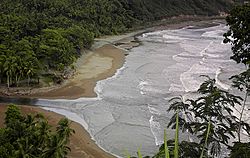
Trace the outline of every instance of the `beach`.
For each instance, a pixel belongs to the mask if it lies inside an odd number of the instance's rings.
[[[133,36],[139,32],[134,32],[124,35],[118,36],[114,39],[111,35],[109,41],[106,41],[107,37],[98,39],[94,46],[79,58],[75,64],[76,68],[76,71],[73,77],[67,80],[61,85],[56,85],[49,87],[45,87],[31,90],[28,96],[26,95],[11,94],[11,96],[27,97],[32,98],[59,99],[75,99],[83,97],[88,97],[92,98],[97,96],[94,90],[97,82],[106,78],[110,77],[115,74],[117,70],[121,67],[125,61],[126,47],[123,49],[116,47],[115,44],[110,44],[116,41],[123,42],[130,48],[138,45],[134,42],[130,44],[131,40],[134,40]],[[71,127],[75,130],[75,134],[71,135],[69,147],[72,149],[69,155],[70,158],[111,158],[116,157],[101,149],[91,137],[88,132],[81,124],[72,121]],[[23,114],[27,114],[42,113],[48,120],[50,125],[56,126],[58,121],[64,116],[48,110],[38,107],[21,105],[20,107]],[[0,127],[3,127],[4,121],[4,113],[8,107],[5,105],[0,105]],[[118,41],[121,39],[126,41]],[[140,29],[139,33],[142,31]]]
[[[95,41],[90,50],[82,50],[82,56],[78,59],[74,65],[75,71],[72,76],[65,80],[60,84],[53,84],[49,86],[41,87],[14,87],[9,89],[8,91],[6,87],[1,87],[0,91],[0,95],[14,97],[31,98],[54,99],[75,99],[83,97],[92,98],[97,96],[94,90],[97,82],[104,79],[108,78],[114,75],[118,69],[122,67],[125,61],[125,57],[131,49],[140,45],[140,42],[136,39],[137,35],[141,35],[142,33],[162,30],[177,29],[192,25],[196,26],[197,28],[214,26],[213,25],[210,18],[204,18],[203,21],[200,17],[194,18],[191,17],[189,21],[188,18],[183,18],[183,22],[175,19],[173,23],[162,20],[158,25],[143,29],[119,35],[114,35],[104,36],[95,39]]]
[[[158,26],[154,28],[139,31],[117,36],[108,36],[97,39],[92,49],[82,56],[76,63],[76,72],[74,76],[66,81],[61,85],[59,86],[41,89],[32,92],[29,97],[33,98],[56,99],[75,99],[84,97],[87,98],[92,98],[98,96],[95,92],[95,88],[98,81],[108,78],[112,76],[116,73],[118,69],[122,67],[126,59],[127,50],[139,45],[135,40],[134,35],[155,30],[176,29],[181,28],[187,26],[196,24],[197,27],[202,27],[208,23],[204,22],[194,22],[190,21],[176,24],[164,25]],[[77,129],[78,132],[71,138],[72,153],[69,155],[72,157],[96,157],[100,158],[105,157],[113,157],[112,155],[108,154],[98,147],[95,143],[91,138],[87,131],[80,125],[76,123],[72,123],[72,126]],[[55,113],[44,110],[38,107],[32,107],[22,106],[23,113],[36,112],[42,112],[49,120],[53,125],[63,116]],[[3,108],[0,111],[3,112]]]
[[[130,47],[130,40],[134,40],[133,35],[137,33],[137,32],[134,33],[117,37],[112,42],[113,38],[108,42],[104,40],[105,38],[99,39],[98,45],[93,46],[91,51],[89,50],[77,60],[76,65],[76,71],[74,76],[60,85],[49,87],[40,88],[36,90],[35,89],[27,96],[30,98],[62,99],[74,99],[84,97],[95,97],[97,96],[94,90],[96,85],[97,81],[110,77],[115,74],[117,70],[121,67],[125,61],[125,55],[126,51],[125,49],[121,49],[110,43],[120,39],[124,39],[127,41],[121,41],[131,48],[131,47],[138,46],[133,43]],[[75,130],[75,134],[71,135],[69,147],[72,149],[69,155],[70,158],[111,158],[116,157],[101,149],[91,137],[88,132],[81,124],[72,121],[71,127]],[[58,121],[64,116],[48,110],[43,109],[39,107],[22,105],[18,107],[20,107],[23,114],[27,114],[42,113],[48,120],[50,125],[56,126]],[[4,113],[8,107],[5,105],[0,105],[0,127],[3,127],[4,121]]]
[[[59,99],[75,99],[83,97],[96,97],[96,93],[94,91],[95,86],[97,81],[110,77],[123,65],[125,58],[124,51],[110,44],[105,45],[92,51],[89,51],[84,55],[80,58],[78,60],[76,64],[76,71],[75,75],[64,83],[63,85],[48,91],[40,92],[34,92],[29,96],[34,98]]]

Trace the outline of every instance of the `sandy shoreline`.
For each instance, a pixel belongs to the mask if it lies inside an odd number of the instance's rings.
[[[124,51],[110,44],[107,44],[93,51],[95,52],[90,51],[85,55],[78,60],[77,63],[76,73],[73,78],[70,79],[63,85],[57,88],[53,89],[49,91],[42,92],[38,92],[28,96],[34,98],[57,99],[75,99],[83,97],[96,97],[96,93],[94,91],[96,84],[99,80],[102,80],[112,76],[124,63],[125,59]]]
[[[139,41],[136,41],[136,36],[146,32],[156,31],[168,29],[178,29],[192,25],[193,26],[202,28],[203,27],[208,27],[214,24],[210,22],[217,20],[205,19],[202,21],[185,21],[176,23],[160,24],[151,28],[143,29],[120,35],[103,36],[103,37],[95,39],[94,43],[91,50],[89,50],[80,57],[75,64],[76,70],[75,74],[70,78],[65,80],[62,84],[58,85],[53,85],[48,87],[36,88],[21,87],[19,88],[10,88],[10,91],[8,92],[6,87],[0,87],[0,95],[8,97],[36,98],[49,99],[75,99],[84,97],[91,98],[96,97],[97,95],[94,90],[97,82],[112,76],[116,73],[117,69],[121,68],[125,61],[125,57],[128,53],[128,49],[129,50],[140,45]],[[220,22],[223,20],[219,20]]]
[[[57,99],[75,99],[83,97],[92,98],[97,96],[94,90],[97,82],[101,80],[105,79],[114,75],[118,69],[122,67],[125,61],[125,55],[127,55],[126,51],[131,49],[140,45],[135,36],[147,32],[160,30],[171,29],[178,29],[192,25],[197,28],[208,27],[216,25],[216,24],[211,23],[211,19],[207,21],[187,21],[178,23],[163,25],[156,26],[151,28],[141,30],[121,35],[113,36],[105,36],[101,38],[96,39],[96,41],[92,48],[93,50],[84,55],[77,61],[76,66],[76,73],[72,78],[68,80],[62,85],[58,87],[47,90],[41,92],[41,88],[36,91],[38,92],[34,91],[31,95],[27,96],[33,98]],[[213,21],[217,20],[212,20]]]
[[[33,98],[58,99],[74,99],[82,97],[96,97],[96,93],[94,91],[97,81],[105,79],[114,75],[118,69],[122,67],[125,60],[125,49],[120,49],[114,45],[110,44],[106,44],[106,41],[101,41],[99,46],[94,46],[97,48],[80,57],[76,64],[77,68],[76,73],[73,78],[69,79],[62,85],[58,87],[52,86],[54,87],[38,89],[38,93],[35,91],[31,93],[33,94],[26,97]],[[115,157],[102,149],[97,145],[88,132],[86,126],[73,121],[72,126],[76,132],[71,138],[70,147],[72,151],[69,155],[70,158],[111,158]],[[44,110],[42,107],[28,106],[21,105],[21,109],[24,114],[35,113],[41,113],[48,118],[49,122],[52,126],[56,126],[56,123],[64,116],[52,111]],[[6,109],[6,106],[0,104],[0,128],[3,124],[4,120],[4,113]],[[126,35],[130,37],[131,39],[130,35]]]
[[[186,22],[174,24],[162,25],[152,28],[135,32],[129,33],[124,35],[116,36],[108,36],[103,38],[97,39],[97,41],[94,45],[93,51],[89,52],[78,60],[76,64],[77,68],[74,77],[68,80],[62,85],[58,87],[52,87],[48,89],[45,88],[44,90],[38,89],[39,92],[34,92],[29,97],[34,98],[57,99],[74,99],[84,97],[96,97],[96,93],[94,91],[97,82],[101,80],[105,79],[114,75],[118,69],[122,67],[125,61],[125,56],[126,54],[125,49],[130,49],[140,44],[135,42],[134,36],[141,33],[146,32],[158,30],[171,29],[178,29],[187,26],[192,25],[196,25],[197,27],[201,27],[208,24],[207,22],[200,22],[186,21]],[[97,146],[88,133],[80,124],[74,122],[72,125],[79,131],[77,135],[74,139],[71,144],[74,148],[78,149],[76,151],[71,153],[71,157],[96,157],[100,158],[104,157],[108,158],[113,156],[105,152]],[[64,116],[44,110],[38,107],[22,106],[22,110],[26,113],[33,112],[42,112],[50,121],[54,122]],[[4,109],[0,105],[0,112],[2,113]],[[0,121],[4,120],[2,117]]]

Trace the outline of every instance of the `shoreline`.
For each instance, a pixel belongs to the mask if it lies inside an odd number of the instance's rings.
[[[88,63],[92,61],[100,61],[95,58],[102,60],[110,61],[107,67],[101,74],[100,72],[90,77],[86,79],[82,80],[77,77],[82,72],[77,72],[75,76],[67,81],[61,86],[50,91],[40,92],[42,93],[36,93],[27,97],[30,98],[57,99],[74,99],[84,97],[88,98],[92,98],[97,96],[94,89],[98,81],[111,77],[122,67],[125,62],[126,58],[125,59],[126,53],[124,49],[132,49],[126,45],[128,43],[133,43],[136,39],[135,35],[139,35],[145,32],[156,31],[167,29],[179,29],[190,25],[194,25],[198,27],[201,27],[205,25],[209,22],[211,22],[211,20],[207,21],[197,21],[199,22],[187,21],[176,24],[163,25],[157,26],[153,28],[141,30],[136,32],[129,33],[125,35],[115,36],[109,36],[102,38],[96,40],[100,42],[93,46],[93,51],[90,51],[86,56],[79,58],[79,64],[85,65],[83,63]],[[88,132],[86,126],[84,129],[84,125],[78,125],[82,127],[82,133],[87,133],[89,138],[93,141],[90,136]],[[76,87],[83,85],[87,86],[87,92],[82,88]],[[51,112],[53,117],[59,113],[55,111]],[[103,150],[98,144],[95,150]],[[76,80],[79,82],[84,82],[80,85],[76,85],[78,84],[73,81]],[[35,107],[39,109],[43,109],[43,107]],[[124,48],[121,45],[125,44]],[[113,64],[110,67],[110,62]],[[68,117],[66,114],[64,116]],[[79,121],[73,120],[75,122]],[[103,151],[106,153],[110,153]]]
[[[75,74],[70,78],[66,80],[60,85],[55,85],[48,87],[37,88],[33,88],[30,90],[25,90],[29,93],[22,92],[18,93],[12,92],[12,89],[10,89],[10,93],[6,92],[7,93],[2,92],[2,97],[11,97],[11,98],[15,97],[35,99],[39,98],[44,99],[75,99],[83,97],[91,98],[97,96],[94,90],[97,82],[112,76],[116,73],[116,70],[122,66],[125,61],[125,51],[118,48],[110,44],[105,44],[99,48],[97,48],[92,51],[90,50],[85,54],[80,57],[75,64],[76,68]]]
[[[107,153],[109,154],[107,155],[113,155],[111,156],[118,158],[122,158],[119,156],[109,152],[99,145],[100,144],[95,143],[96,141],[93,136],[93,135],[90,134],[87,129],[88,129],[88,125],[83,118],[81,118],[76,114],[63,109],[54,108],[50,107],[40,107],[41,109],[51,112],[58,114],[67,118],[73,122],[78,124],[84,128],[84,132],[87,132],[90,137],[90,138],[95,144],[98,148]]]
[[[178,19],[178,17],[172,19],[175,20],[171,23],[167,23],[171,19],[166,19],[159,22],[154,26],[147,28],[137,30],[127,33],[119,35],[112,35],[96,38],[91,50],[87,50],[87,52],[82,54],[75,64],[76,68],[76,72],[69,78],[64,80],[62,84],[53,84],[52,86],[48,86],[39,88],[35,87],[24,87],[10,88],[10,92],[8,92],[6,87],[0,87],[0,95],[4,97],[13,97],[41,99],[75,99],[84,97],[89,98],[98,97],[94,90],[96,85],[98,81],[106,79],[114,75],[118,69],[122,67],[125,61],[125,56],[129,54],[127,51],[131,49],[140,45],[140,43],[136,37],[142,34],[147,32],[158,31],[168,29],[178,29],[192,25],[194,25],[201,28],[206,26],[211,27],[211,21],[217,21],[222,22],[222,19],[212,19],[215,17],[207,17],[202,20],[201,17],[186,17]],[[105,58],[110,61],[103,64],[109,64],[109,66],[104,69],[99,69],[104,65],[93,65],[95,61],[96,63],[105,61]],[[85,63],[93,64],[88,66],[85,66],[85,71],[87,68],[89,73],[81,74],[82,65],[87,65]],[[92,75],[92,70],[98,68],[95,76],[89,77],[88,76]],[[184,19],[183,21],[179,21],[180,19]],[[189,18],[192,21],[188,21]]]
[[[123,50],[121,50],[110,44],[106,44],[101,47],[89,52],[78,60],[77,65],[76,74],[72,78],[67,81],[61,86],[55,89],[47,91],[34,93],[28,97],[32,98],[53,99],[75,99],[84,97],[89,98],[98,97],[94,90],[97,82],[112,76],[116,73],[117,69],[121,68],[125,60],[125,54]]]

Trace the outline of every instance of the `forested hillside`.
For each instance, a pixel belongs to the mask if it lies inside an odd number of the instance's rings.
[[[106,34],[117,34],[123,32],[136,25],[142,25],[144,22],[157,20],[168,17],[182,15],[215,15],[222,11],[228,11],[231,5],[230,0],[145,0],[41,0],[0,0],[0,83],[5,84],[9,86],[30,85],[31,78],[35,78],[39,80],[40,76],[48,76],[48,70],[62,72],[69,66],[79,57],[81,48],[90,48],[93,42],[94,37]],[[50,78],[57,82],[58,77],[56,74]]]

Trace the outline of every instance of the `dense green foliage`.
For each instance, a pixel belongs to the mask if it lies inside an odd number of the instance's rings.
[[[105,34],[115,34],[123,32],[136,25],[149,21],[157,20],[166,17],[182,15],[217,15],[221,11],[227,11],[231,5],[230,0],[214,0],[210,1],[202,0],[161,0],[157,1],[151,0],[45,0],[41,1],[37,0],[0,0],[0,83],[7,83],[8,86],[17,86],[21,84],[30,84],[31,79],[37,79],[39,83],[39,78],[44,75],[55,74],[53,71],[62,72],[79,57],[81,48],[90,48],[95,37]],[[64,74],[60,73],[59,78]]]
[[[151,0],[130,0],[132,1],[128,1],[133,11],[136,18],[139,19],[151,19],[149,20],[161,19],[165,17],[177,16],[182,15],[218,15],[220,11],[221,12],[225,11],[225,12],[229,11],[229,9],[231,5],[230,1],[224,0],[208,0],[210,1],[204,0],[159,0],[155,1]]]
[[[246,143],[244,143],[236,142],[233,147],[230,148],[232,152],[231,151],[230,158],[249,158],[250,156],[250,142]]]
[[[70,123],[68,119],[63,119],[59,121],[56,131],[54,132],[51,131],[51,128],[47,121],[43,116],[39,114],[35,116],[28,115],[26,116],[21,115],[20,111],[17,106],[13,105],[9,105],[8,109],[6,113],[5,123],[6,127],[4,128],[0,128],[0,158],[51,158],[49,157],[58,158],[62,158],[66,156],[70,149],[67,145],[70,135],[74,132],[69,126]]]
[[[225,38],[224,42],[227,43],[232,43],[233,47],[232,48],[233,53],[232,59],[236,61],[238,63],[243,63],[247,65],[250,65],[250,35],[249,37],[250,29],[250,23],[249,25],[250,19],[250,6],[249,4],[247,5],[240,6],[234,7],[230,12],[230,16],[226,17],[227,22],[230,27],[229,31],[224,34]]]

